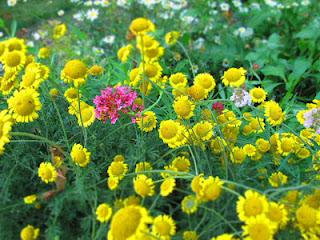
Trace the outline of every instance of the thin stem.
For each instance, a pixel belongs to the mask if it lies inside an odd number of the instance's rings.
[[[177,41],[178,45],[180,46],[187,57],[189,64],[190,65],[193,76],[194,77],[195,77],[195,73],[194,71],[192,62],[190,57],[187,51],[181,42]]]

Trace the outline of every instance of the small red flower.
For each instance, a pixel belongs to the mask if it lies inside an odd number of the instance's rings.
[[[216,102],[212,104],[212,109],[218,112],[218,114],[221,114],[224,109],[224,107],[223,103],[219,102]]]
[[[253,64],[253,69],[256,70],[258,70],[260,67],[260,65],[256,63]]]

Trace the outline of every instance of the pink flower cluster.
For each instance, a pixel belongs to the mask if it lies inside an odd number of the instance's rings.
[[[105,88],[107,89],[101,90],[101,96],[96,96],[93,101],[96,106],[95,111],[96,118],[100,119],[105,123],[110,118],[111,124],[115,124],[119,117],[123,114],[130,115],[134,123],[136,117],[140,115],[143,109],[143,105],[136,103],[136,101],[138,94],[128,86],[118,86],[114,88],[110,87]]]

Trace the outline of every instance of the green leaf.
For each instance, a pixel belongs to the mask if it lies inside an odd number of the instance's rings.
[[[284,66],[278,65],[280,66],[267,66],[262,69],[261,70],[262,73],[267,76],[275,76],[279,77],[283,80],[286,81],[285,74],[285,70]]]
[[[261,84],[262,86],[265,90],[266,91],[270,94],[273,92],[276,87],[282,84],[283,83],[277,82],[275,82],[269,79],[266,79],[262,80]]]
[[[0,29],[4,29],[5,27],[5,23],[3,19],[1,17],[0,20]]]
[[[13,20],[11,24],[11,29],[10,27],[11,33],[11,37],[14,37],[16,33],[17,27],[17,21],[15,20]]]
[[[288,91],[293,91],[294,89],[301,79],[302,75],[311,67],[311,62],[307,59],[303,57],[300,57],[295,60],[293,64],[293,70],[291,74],[290,74],[288,78],[289,80],[286,87]]]

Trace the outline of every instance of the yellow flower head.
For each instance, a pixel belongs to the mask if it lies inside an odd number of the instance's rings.
[[[124,177],[128,170],[128,165],[121,161],[113,161],[108,168],[108,173],[110,177],[115,177],[119,179],[120,181]]]
[[[265,103],[265,114],[263,114],[267,117],[267,121],[273,126],[276,126],[281,124],[285,119],[285,111],[284,113],[279,105],[279,104],[274,101],[269,101]]]
[[[215,87],[216,85],[215,80],[211,74],[207,73],[201,73],[197,75],[196,75],[194,80],[194,84],[197,85],[199,85],[203,87],[207,93],[211,92]]]
[[[237,164],[241,164],[245,160],[247,155],[244,149],[240,147],[236,146],[237,147],[233,147],[231,152],[230,154],[230,158],[233,163]]]
[[[190,166],[191,164],[189,159],[184,156],[180,156],[173,159],[172,164],[173,167],[177,169],[177,171],[182,172],[189,172],[190,170]]]
[[[153,31],[155,30],[155,26],[154,25],[149,19],[143,18],[135,18],[131,23],[129,28],[132,33],[136,35],[141,35],[151,31]]]
[[[140,206],[131,205],[122,208],[117,211],[112,217],[110,226],[107,238],[110,240],[115,240],[138,239],[144,239],[140,238],[143,233],[147,231],[148,225],[152,222],[152,218],[149,215],[148,211],[144,208]]]
[[[21,70],[24,66],[26,62],[26,57],[24,53],[20,51],[15,50],[10,52],[5,53],[5,54],[2,59],[2,63],[4,64],[4,69],[7,71],[17,71]]]
[[[277,188],[287,183],[288,181],[288,177],[286,175],[279,171],[279,172],[272,173],[272,174],[269,178],[268,180],[271,186]]]
[[[52,98],[55,99],[59,94],[59,90],[57,88],[54,88],[50,89],[49,93]]]
[[[17,38],[16,37],[8,39],[5,43],[6,45],[7,51],[11,52],[17,50],[15,51],[20,51],[24,53],[26,52],[27,48],[26,43],[25,45],[25,40],[23,39]]]
[[[108,204],[104,203],[101,204],[97,207],[96,212],[97,220],[102,223],[103,223],[107,222],[110,218],[112,214],[112,209]]]
[[[54,166],[49,162],[42,162],[39,167],[38,170],[38,175],[41,179],[42,181],[46,183],[55,182],[55,181],[57,177],[57,172]]]
[[[153,220],[152,231],[153,234],[160,237],[161,238],[170,238],[170,236],[174,236],[176,232],[176,226],[175,222],[170,215],[159,215]]]
[[[139,67],[140,74],[145,74],[146,77],[152,81],[156,82],[161,76],[163,70],[161,66],[158,62],[149,62],[144,64],[144,67],[142,63],[141,63]]]
[[[137,48],[141,50],[141,51],[144,50],[144,51],[146,50],[153,49],[157,48],[160,44],[159,42],[154,39],[154,37],[147,35],[140,35],[137,39]]]
[[[175,88],[178,86],[186,86],[188,82],[186,75],[182,73],[178,72],[179,73],[172,74],[169,78],[169,82],[172,87]]]
[[[220,137],[217,137],[213,139],[210,144],[211,151],[215,154],[218,154],[224,151],[224,150],[227,145],[226,141]]]
[[[136,164],[135,171],[137,173],[138,173],[146,171],[152,170],[152,166],[150,162],[148,162],[144,161],[146,162],[141,162]]]
[[[147,111],[145,112],[144,112],[142,117],[138,117],[136,120],[137,123],[139,128],[143,131],[146,132],[150,132],[155,128],[156,128],[157,119],[156,114],[152,111]]]
[[[137,194],[142,197],[153,196],[155,192],[154,190],[155,186],[155,185],[152,179],[143,174],[139,174],[134,180],[133,182],[134,186],[134,189]]]
[[[269,205],[268,211],[266,214],[267,218],[273,222],[276,223],[279,228],[284,228],[286,225],[289,219],[288,216],[288,212],[284,205],[283,204],[279,204],[275,202],[270,202]]]
[[[315,209],[311,207],[306,204],[302,204],[296,211],[295,218],[296,216],[296,223],[299,228],[302,232],[310,232],[319,231],[320,229],[318,222],[319,224],[319,210]]]
[[[99,65],[93,65],[88,71],[88,73],[94,76],[101,75],[104,71],[103,67]]]
[[[213,136],[213,124],[208,121],[200,121],[200,122],[194,125],[192,129],[192,131],[194,134],[197,140],[200,140],[205,141],[210,140]]]
[[[131,44],[129,44],[127,45],[122,47],[118,50],[117,55],[120,61],[123,63],[127,62],[130,55],[132,51],[133,47]]]
[[[42,47],[41,49],[40,47],[38,54],[38,58],[43,59],[49,58],[51,53],[51,50],[50,49],[46,47]]]
[[[160,195],[164,197],[165,197],[171,194],[173,191],[176,185],[176,182],[174,178],[166,178],[162,183],[160,187]]]
[[[77,89],[73,87],[68,88],[65,92],[64,95],[68,102],[70,102],[70,103],[78,99],[79,98],[81,98],[81,94],[79,94]]]
[[[20,236],[21,240],[36,240],[38,238],[40,231],[40,229],[39,228],[35,228],[35,227],[31,225],[28,225],[22,229],[20,233]]]
[[[24,198],[24,203],[27,204],[33,204],[37,199],[37,195],[35,194],[31,194],[33,195],[29,195],[25,197]]]
[[[168,143],[172,143],[176,141],[178,137],[182,130],[182,128],[180,124],[176,121],[172,120],[165,120],[160,122],[159,135],[163,142]]]
[[[15,91],[13,95],[13,96],[8,99],[8,103],[9,109],[12,114],[13,118],[18,122],[31,122],[38,118],[39,116],[37,112],[41,109],[42,105],[41,105],[39,97],[39,93],[32,89],[24,89],[26,90]]]
[[[174,110],[180,119],[181,118],[185,119],[189,119],[193,116],[193,112],[195,108],[195,106],[193,102],[189,100],[187,96],[180,96],[175,99],[173,106]]]
[[[203,180],[200,184],[200,190],[197,194],[197,198],[202,201],[213,201],[219,198],[221,194],[223,182],[221,181],[219,177],[215,177],[209,176],[208,178]]]
[[[166,44],[170,46],[175,44],[178,40],[181,34],[179,33],[181,32],[176,31],[172,31],[167,33],[166,32],[165,39]]]
[[[107,180],[107,184],[109,189],[112,191],[116,189],[119,185],[119,178],[115,177],[109,177]]]
[[[243,235],[245,240],[272,240],[274,239],[273,235],[275,234],[276,230],[276,224],[275,224],[266,217],[264,215],[260,215],[255,218],[252,218],[248,220],[246,225],[243,226]]]
[[[224,233],[225,234],[222,234],[218,236],[211,238],[211,240],[236,240],[236,238],[234,238],[232,234],[228,234]]]
[[[148,61],[156,61],[161,57],[163,56],[164,52],[164,48],[162,46],[158,46],[158,47],[151,48],[144,50],[144,56],[147,62]]]
[[[266,99],[267,94],[265,90],[264,89],[259,87],[256,87],[250,90],[250,97],[251,95],[252,102],[257,103],[263,103]]]
[[[246,75],[245,77],[247,71],[243,68],[241,67],[239,68],[230,68],[226,71],[225,71],[223,76],[222,78],[222,82],[223,82],[225,86],[236,87],[241,87],[244,83],[246,79]]]
[[[262,138],[258,138],[260,139],[257,139],[255,143],[256,145],[257,150],[262,153],[265,153],[269,151],[270,149],[270,145],[269,141],[266,140]]]
[[[64,82],[69,83],[73,83],[75,87],[77,87],[84,84],[86,80],[88,72],[87,66],[80,60],[75,59],[67,62],[61,72],[61,78]]]
[[[81,167],[85,167],[90,162],[90,158],[91,154],[87,149],[80,144],[74,144],[72,148],[71,153],[70,153],[72,161],[77,165],[78,165]]]
[[[207,97],[207,93],[205,89],[200,85],[192,85],[192,86],[188,88],[188,93],[190,97],[196,101],[199,101],[205,99]]]
[[[183,240],[198,240],[199,238],[197,232],[193,231],[184,231],[183,234]]]
[[[13,125],[11,116],[9,115],[7,110],[4,110],[0,112],[0,146],[2,146],[3,147],[6,143],[10,142],[10,133]]]
[[[189,214],[195,213],[197,211],[198,205],[198,201],[196,197],[197,196],[192,195],[188,195],[184,197],[181,203],[181,207],[183,212]]]
[[[55,39],[59,39],[63,37],[67,32],[67,26],[64,24],[58,24],[60,25],[56,25],[53,30],[53,38]]]
[[[247,156],[251,157],[255,156],[256,152],[256,147],[254,145],[250,144],[245,144],[243,148],[243,149],[245,152]]]

